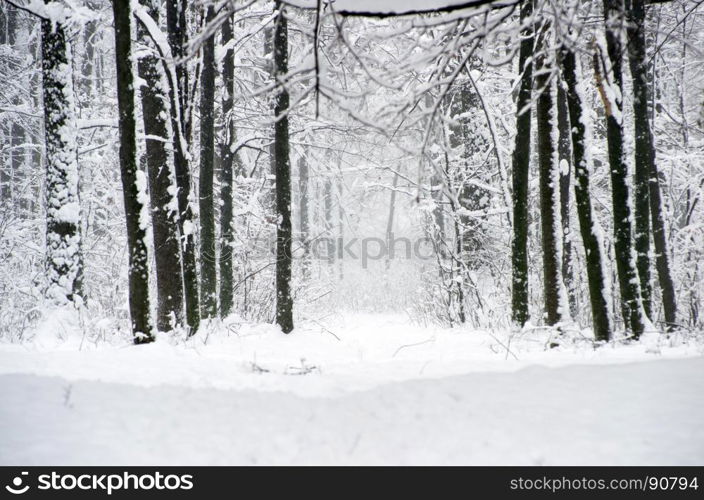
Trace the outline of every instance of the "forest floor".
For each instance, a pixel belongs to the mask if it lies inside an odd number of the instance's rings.
[[[566,464],[699,464],[704,462],[704,347],[694,342],[664,341],[652,337],[638,343],[609,345],[595,349],[587,342],[572,341],[554,349],[546,348],[546,332],[537,330],[517,334],[411,325],[402,315],[350,314],[302,323],[292,335],[284,336],[271,325],[251,325],[234,321],[212,325],[187,342],[162,335],[153,345],[130,346],[121,335],[111,338],[78,331],[67,318],[53,318],[33,339],[20,343],[0,343],[0,465],[132,464]]]

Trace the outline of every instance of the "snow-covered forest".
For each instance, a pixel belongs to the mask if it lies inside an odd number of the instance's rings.
[[[704,1],[690,0],[0,0],[0,398],[0,464],[137,463],[294,463],[703,464],[702,387],[704,371]]]

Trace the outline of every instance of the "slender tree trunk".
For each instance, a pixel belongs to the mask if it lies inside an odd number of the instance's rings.
[[[42,43],[42,65],[46,163],[46,185],[47,219],[46,238],[47,298],[60,305],[72,302],[80,304],[82,294],[81,285],[82,269],[81,246],[81,210],[79,196],[79,178],[77,156],[77,134],[74,93],[71,69],[71,52],[63,24],[45,19],[41,20]]]
[[[282,80],[288,72],[288,36],[287,21],[284,5],[280,0],[276,0],[275,7],[277,12],[275,24],[274,51],[275,75],[279,86],[275,101],[275,152],[276,186],[277,236],[276,289],[277,293],[276,308],[276,321],[284,333],[290,333],[293,329],[293,302],[291,294],[291,282],[292,260],[291,188],[289,148],[289,124],[288,113],[290,100],[286,85]]]
[[[645,0],[631,0],[631,22],[628,29],[629,47],[629,60],[634,92],[633,104],[635,128],[636,166],[636,213],[638,265],[642,288],[644,284],[648,287],[643,293],[644,306],[647,314],[652,319],[649,282],[649,261],[647,253],[643,254],[643,249],[647,250],[649,240],[643,234],[643,230],[649,230],[648,219],[648,209],[652,218],[653,236],[656,254],[656,266],[661,292],[666,324],[668,329],[672,329],[676,323],[676,300],[669,262],[669,254],[661,202],[659,179],[652,133],[650,127],[648,72],[646,59],[645,20]],[[644,200],[649,202],[649,206],[644,204]]]
[[[324,179],[324,198],[323,202],[324,208],[324,220],[326,240],[326,258],[328,263],[332,264],[335,259],[334,226],[333,217],[333,187],[332,172],[328,172],[327,176]]]
[[[129,263],[129,304],[134,343],[146,343],[154,340],[150,318],[149,289],[148,278],[149,274],[147,248],[145,241],[147,224],[146,217],[146,177],[137,167],[137,147],[136,138],[134,73],[131,34],[131,25],[132,11],[129,0],[113,0],[117,82],[120,140],[120,162],[127,232]]]
[[[183,299],[184,299],[177,211],[173,205],[175,182],[165,141],[168,139],[168,87],[163,74],[161,65],[157,57],[151,53],[141,58],[138,64],[139,74],[145,83],[141,90],[141,99],[144,129],[146,136],[146,157],[149,185],[156,270],[157,292],[157,328],[161,331],[169,331],[183,322]],[[158,23],[159,13],[159,4],[153,0],[142,0],[141,4],[145,6],[153,20]],[[138,37],[145,46],[149,45],[149,37],[144,27],[138,25]]]
[[[217,262],[215,236],[215,222],[213,189],[214,173],[214,99],[215,73],[214,36],[210,36],[203,45],[203,50],[201,77],[200,112],[200,167],[199,190],[200,225],[201,317],[210,318],[217,316]],[[207,10],[206,24],[212,21],[215,15],[214,7],[210,6]]]
[[[535,78],[536,88],[539,93],[537,100],[536,112],[538,139],[540,204],[543,259],[543,277],[545,320],[547,325],[554,325],[562,321],[563,310],[560,298],[561,284],[560,266],[561,268],[559,239],[562,232],[559,220],[559,178],[556,145],[553,139],[553,132],[556,128],[554,113],[553,93],[549,67],[545,60],[545,56],[541,56],[537,62],[539,75]]]
[[[231,115],[234,103],[233,99],[234,85],[234,50],[230,47],[224,55],[223,64],[223,82],[224,88],[223,111],[225,139],[223,142],[221,168],[221,184],[220,199],[222,204],[220,219],[220,230],[221,236],[219,260],[220,270],[220,315],[223,319],[231,313],[233,305],[233,248],[234,242],[233,219],[233,191],[235,155],[232,150],[235,142],[236,131],[234,125],[234,119]],[[232,17],[228,17],[222,28],[222,41],[223,45],[227,44],[233,37]]]
[[[533,25],[530,21],[533,14],[533,0],[528,0],[521,3],[521,11],[520,16],[522,25],[519,58],[519,73],[521,78],[517,102],[517,117],[515,143],[512,160],[513,170],[513,229],[512,252],[512,319],[518,326],[523,326],[529,318],[528,299],[528,251],[527,247],[528,225],[528,194],[531,124],[531,113],[530,108],[532,81],[532,61],[534,45]]]
[[[191,192],[191,176],[189,168],[188,155],[186,112],[187,107],[188,77],[185,64],[181,64],[175,67],[176,87],[170,85],[169,90],[174,156],[174,167],[178,189],[179,228],[182,238],[182,261],[186,316],[186,321],[190,329],[189,334],[194,334],[198,329],[200,322],[199,294],[196,257],[194,217],[189,197]],[[168,40],[173,57],[178,60],[184,56],[185,36],[187,27],[185,22],[186,0],[166,0]]]
[[[570,196],[572,155],[570,133],[571,128],[566,94],[562,80],[558,80],[557,89],[557,105],[558,141],[560,200],[560,213],[562,225],[562,277],[566,288],[571,318],[576,318],[578,313],[576,299],[572,257],[572,242],[570,222]]]
[[[579,93],[577,79],[576,58],[571,49],[563,46],[561,50],[561,58],[563,78],[567,86],[566,96],[570,118],[575,171],[575,179],[574,192],[579,224],[585,251],[588,283],[595,339],[599,341],[608,341],[611,336],[611,324],[606,293],[607,284],[602,252],[602,246],[591,205],[590,184],[591,156],[587,140],[586,114],[583,108],[583,100]]]
[[[392,245],[394,244],[393,231],[394,219],[396,207],[396,190],[398,182],[398,175],[394,174],[392,187],[389,204],[389,213],[387,221],[386,234],[386,243],[387,249],[385,265],[386,270],[388,271],[390,267],[390,260],[393,253]]]
[[[309,275],[309,257],[310,249],[309,208],[309,172],[307,160],[306,156],[301,156],[298,161],[299,175],[299,206],[300,214],[299,218],[300,224],[300,228],[299,232],[303,250],[303,274],[306,279]]]
[[[624,19],[624,7],[623,0],[604,0],[604,12],[608,57],[611,64],[611,72],[602,76],[607,81],[600,83],[611,86],[610,96],[605,103],[607,119],[607,137],[612,186],[612,195],[614,222],[614,243],[623,317],[626,329],[631,331],[634,337],[638,338],[644,330],[644,323],[638,273],[632,237],[631,212],[629,200],[630,195],[628,181],[628,175],[624,152],[624,135],[622,117],[622,63],[621,24]]]

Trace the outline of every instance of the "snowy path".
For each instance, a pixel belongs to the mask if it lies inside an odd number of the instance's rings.
[[[0,464],[626,464],[704,464],[704,357],[697,343],[666,342],[659,338],[630,345],[615,344],[597,349],[582,341],[548,350],[544,331],[511,336],[505,333],[414,326],[401,316],[356,314],[300,324],[294,334],[285,336],[270,325],[216,324],[186,342],[162,335],[154,345],[132,346],[122,336],[84,330],[68,318],[50,317],[32,340],[21,344],[0,343]],[[299,368],[315,368],[300,376]]]
[[[303,397],[289,393],[164,386],[149,387],[89,381],[71,382],[62,379],[27,375],[4,375],[0,377],[0,464],[486,464],[701,464],[704,460],[704,400],[704,359],[695,358],[612,365],[573,366],[558,368],[533,367],[510,373],[476,373],[433,380],[412,380],[332,397]]]

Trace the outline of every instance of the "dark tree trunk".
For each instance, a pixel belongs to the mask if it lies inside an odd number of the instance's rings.
[[[538,141],[539,179],[542,248],[543,252],[543,286],[545,317],[546,325],[555,325],[563,319],[560,298],[561,285],[559,239],[561,232],[561,226],[559,222],[559,194],[558,190],[559,182],[558,166],[556,162],[556,145],[553,139],[553,132],[556,126],[554,115],[552,84],[550,76],[550,69],[542,55],[537,62],[538,75],[535,80],[536,89],[539,94],[537,99],[536,114]]]
[[[561,58],[563,78],[567,86],[566,96],[568,105],[572,136],[572,143],[575,171],[575,199],[580,229],[585,251],[588,283],[595,339],[599,341],[608,341],[611,336],[611,330],[606,293],[606,278],[603,264],[602,247],[595,228],[596,223],[591,205],[590,184],[590,153],[587,148],[586,130],[583,103],[577,88],[577,75],[575,54],[567,46],[561,49]]]
[[[650,245],[650,218],[649,187],[651,148],[649,117],[647,101],[647,69],[644,64],[645,53],[644,36],[640,30],[641,41],[639,40],[638,29],[629,23],[628,32],[629,63],[633,82],[633,99],[635,146],[635,170],[634,207],[635,229],[634,239],[643,308],[647,316],[652,320],[650,259],[649,255]],[[641,18],[641,29],[645,15],[644,0],[626,0],[626,7],[631,16],[631,24],[637,17]]]
[[[214,95],[215,73],[214,36],[210,36],[203,45],[200,104],[200,166],[199,189],[200,233],[201,317],[206,318],[214,318],[217,314],[217,262],[215,236],[215,223],[213,187],[214,173]],[[206,24],[212,21],[215,15],[214,9],[211,5],[207,10]]]
[[[658,168],[655,159],[655,150],[650,126],[648,72],[646,59],[645,20],[645,0],[631,0],[631,23],[628,31],[629,45],[629,59],[634,91],[633,104],[635,127],[636,167],[636,218],[637,234],[636,243],[638,255],[638,268],[642,288],[645,284],[649,287],[643,291],[644,309],[652,320],[650,300],[649,261],[647,254],[642,251],[648,249],[648,237],[642,233],[648,229],[648,209],[652,218],[653,236],[656,255],[656,266],[661,292],[666,325],[669,330],[676,325],[676,300],[669,262],[669,254],[662,210]],[[647,270],[646,279],[642,273]],[[643,204],[647,200],[649,205]]]
[[[635,260],[635,251],[632,238],[631,211],[629,203],[625,202],[630,197],[627,168],[624,153],[624,133],[622,119],[622,101],[618,95],[614,95],[612,101],[605,102],[607,125],[608,152],[612,185],[612,195],[614,223],[614,243],[623,317],[626,329],[631,331],[634,337],[638,338],[644,329],[638,272]],[[613,94],[621,94],[623,89],[622,80],[622,47],[620,35],[621,27],[618,23],[624,19],[624,7],[623,0],[604,0],[604,15],[608,56],[612,67],[611,75],[602,75],[608,85],[616,90]]]
[[[44,19],[41,21],[42,43],[42,62],[46,171],[47,226],[46,235],[47,298],[60,305],[70,302],[80,304],[82,293],[81,286],[82,268],[81,247],[82,243],[77,152],[77,134],[72,74],[67,68],[71,69],[70,52],[63,24]]]
[[[144,208],[142,195],[146,194],[146,178],[139,179],[141,172],[137,167],[137,155],[133,58],[131,35],[131,23],[132,11],[129,0],[113,0],[118,104],[120,140],[119,152],[127,233],[129,264],[129,304],[134,343],[146,343],[154,340],[150,318],[147,247],[145,243],[146,229],[146,220],[140,220]]]
[[[235,155],[232,150],[235,140],[236,132],[231,114],[233,109],[234,75],[234,50],[230,47],[224,55],[223,64],[223,83],[224,87],[223,110],[225,140],[223,142],[221,158],[221,184],[220,199],[222,204],[220,218],[220,230],[221,236],[219,262],[220,268],[220,315],[223,319],[231,313],[233,305],[233,247],[234,243],[233,220],[233,191]],[[224,46],[233,38],[233,31],[232,18],[228,17],[222,28],[222,42]]]
[[[566,289],[569,308],[572,318],[576,318],[578,312],[577,308],[572,257],[572,243],[570,221],[570,196],[572,155],[570,135],[570,125],[567,98],[562,80],[558,80],[557,89],[558,152],[559,164],[560,210],[562,233],[562,245],[563,249],[562,260],[562,276]]]
[[[275,143],[276,193],[277,228],[276,295],[276,321],[284,333],[290,333],[293,329],[293,302],[291,294],[292,246],[291,201],[291,189],[289,149],[289,122],[288,118],[289,96],[286,85],[282,80],[288,72],[288,39],[287,20],[282,0],[276,0],[275,7],[277,11],[274,41],[274,53],[275,75],[279,85],[275,101]]]
[[[171,107],[171,117],[174,157],[174,167],[178,189],[179,228],[182,238],[182,261],[186,316],[191,335],[197,331],[200,324],[200,316],[199,297],[193,213],[189,198],[191,190],[191,181],[187,153],[187,126],[185,113],[187,108],[188,79],[185,63],[176,67],[176,87],[170,81],[169,96]],[[178,60],[184,56],[185,39],[187,26],[185,20],[186,0],[166,0],[168,40],[173,57]]]
[[[517,102],[517,117],[515,143],[512,159],[513,171],[513,229],[512,252],[512,319],[517,325],[523,326],[529,318],[528,299],[528,251],[527,247],[528,225],[528,193],[531,127],[531,113],[530,108],[532,81],[532,61],[534,45],[533,27],[530,21],[533,13],[533,1],[529,0],[521,3],[521,11],[520,16],[522,25],[519,58],[519,73],[521,78]]]
[[[139,74],[145,83],[141,90],[141,100],[146,141],[146,157],[151,206],[151,214],[155,255],[157,290],[157,328],[161,331],[169,331],[183,322],[183,288],[179,234],[177,222],[178,214],[173,212],[172,203],[174,196],[172,189],[175,185],[165,141],[168,139],[168,89],[159,60],[154,54],[148,54],[140,59],[138,64]],[[159,12],[159,4],[153,0],[142,0],[141,4],[145,6],[152,19],[158,24]],[[149,37],[144,27],[140,25],[138,29],[138,37],[143,45],[150,45]]]

